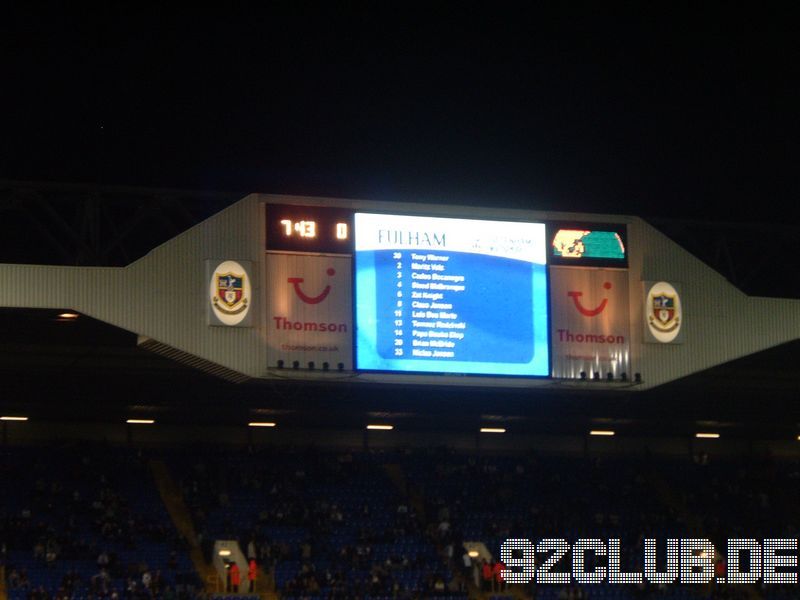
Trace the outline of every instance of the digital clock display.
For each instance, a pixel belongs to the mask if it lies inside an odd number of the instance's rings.
[[[266,210],[266,250],[272,250],[348,254],[352,254],[352,232],[353,212],[348,209],[318,206],[276,205],[267,205]]]

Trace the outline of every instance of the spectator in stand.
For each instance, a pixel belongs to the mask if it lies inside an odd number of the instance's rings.
[[[102,570],[93,576],[90,581],[90,588],[93,593],[99,595],[104,595],[107,593],[110,580],[110,576],[105,569],[100,569]]]
[[[249,593],[255,593],[255,584],[257,576],[257,564],[255,558],[251,558],[249,562],[248,569]]]
[[[152,578],[152,593],[155,595],[160,595],[162,590],[163,584],[163,577],[160,570],[156,570]]]
[[[472,560],[467,550],[465,550],[462,556],[462,563],[464,571],[465,578],[469,578],[472,573]]]
[[[24,568],[20,570],[20,576],[18,588],[22,589],[26,589],[26,590],[31,588],[31,584],[28,577],[27,570]]]
[[[484,559],[482,562],[482,567],[481,571],[482,575],[482,590],[486,592],[490,591],[493,587],[493,571],[492,566],[489,562]]]
[[[725,578],[727,575],[727,564],[726,560],[724,556],[719,556],[715,564],[715,575],[718,579],[720,577]]]
[[[237,594],[239,593],[239,589],[241,576],[240,570],[238,564],[234,561],[231,565],[229,571],[231,586],[231,592]]]
[[[496,590],[502,592],[505,588],[505,583],[502,576],[502,572],[506,565],[499,561],[494,563],[493,570],[494,579],[494,583],[496,587]]]
[[[256,543],[254,538],[251,538],[247,545],[247,556],[248,560],[255,559],[257,555],[256,552]]]
[[[47,549],[45,554],[45,558],[47,566],[51,568],[53,567],[58,555],[58,546],[54,540],[50,540],[47,545]]]
[[[151,573],[146,569],[142,576],[142,583],[146,591],[151,591],[152,579]]]

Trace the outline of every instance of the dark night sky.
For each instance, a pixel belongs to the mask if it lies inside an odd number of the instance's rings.
[[[674,13],[668,4],[647,4],[647,12],[632,14],[582,7],[558,13],[551,6],[517,14],[467,10],[464,5],[396,5],[396,12],[371,13],[299,4],[292,13],[177,12],[117,12],[111,9],[65,8],[48,14],[6,14],[2,20],[0,178],[285,193],[627,213],[649,216],[785,222],[800,215],[797,199],[800,188],[800,47],[791,13],[739,12],[703,3],[703,12]]]

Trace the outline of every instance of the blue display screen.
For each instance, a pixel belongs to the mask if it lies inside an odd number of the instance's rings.
[[[499,375],[544,376],[549,375],[547,293],[545,228],[543,224],[357,213],[355,219],[356,368],[363,370]]]

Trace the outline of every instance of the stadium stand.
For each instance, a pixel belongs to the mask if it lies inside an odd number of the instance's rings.
[[[198,585],[191,563],[187,561],[186,542],[178,536],[167,514],[145,464],[138,453],[103,447],[68,447],[8,448],[3,455],[3,480],[11,484],[4,486],[2,536],[6,549],[6,578],[9,599],[98,596],[117,597],[159,596],[185,598],[191,596]]]
[[[492,455],[457,452],[449,448],[344,451],[311,447],[176,447],[140,449],[87,444],[5,448],[3,455],[4,498],[1,530],[8,596],[12,600],[56,598],[193,598],[205,592],[191,555],[192,543],[176,530],[149,466],[158,460],[176,475],[175,482],[208,564],[214,539],[234,539],[261,567],[258,596],[294,599],[353,598],[541,598],[557,600],[576,598],[790,598],[793,588],[780,586],[508,585],[492,576],[484,580],[480,558],[464,564],[465,542],[483,542],[495,563],[504,538],[621,538],[623,570],[642,570],[643,537],[708,537],[721,549],[725,537],[798,537],[796,513],[800,467],[796,462],[762,458],[620,456],[604,458],[523,454]],[[715,559],[724,569],[724,555]]]

